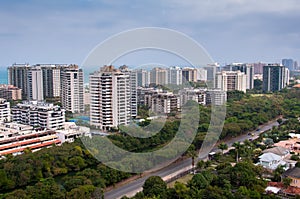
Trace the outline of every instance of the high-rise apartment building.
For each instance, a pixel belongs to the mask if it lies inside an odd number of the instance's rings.
[[[45,64],[41,65],[35,65],[41,67],[43,76],[43,92],[44,98],[49,98],[60,97],[61,87],[60,77],[61,77],[60,73],[63,68],[67,67],[67,65],[49,64]]]
[[[182,82],[197,82],[198,72],[196,68],[190,68],[186,67],[182,69]]]
[[[42,71],[40,67],[31,67],[27,72],[27,90],[28,88],[27,94],[27,98],[30,100],[35,100],[40,101],[44,100],[43,85],[43,78]]]
[[[129,69],[128,66],[127,66],[124,65],[119,68],[122,73],[127,74],[129,75],[130,85],[130,94],[131,112],[131,117],[135,118],[136,117],[138,113],[137,106],[137,75],[136,71]]]
[[[164,85],[168,84],[169,80],[168,82],[168,73],[167,69],[163,68],[155,67],[157,68],[153,68],[150,72],[150,82],[151,84],[160,85]]]
[[[148,70],[140,69],[138,70],[136,70],[137,76],[137,86],[142,87],[148,87],[150,83],[150,72]]]
[[[132,100],[132,85],[130,79],[130,75],[128,72],[124,72],[111,66],[104,66],[99,70],[90,75],[90,91],[91,99],[90,110],[90,124],[94,126],[103,130],[109,130],[113,128],[116,128],[120,125],[127,125],[131,122],[132,114],[131,108],[134,106]],[[133,92],[136,92],[136,88],[134,91]]]
[[[215,78],[217,70],[217,67],[220,66],[216,63],[217,64],[210,64],[204,67],[203,67],[207,72],[207,84],[210,88],[214,88],[215,86]]]
[[[284,88],[289,84],[289,70],[284,66],[277,64],[270,64],[263,67],[263,91],[266,92],[270,92],[279,91]]]
[[[295,69],[294,66],[294,60],[292,59],[282,59],[282,65],[289,69],[291,71],[293,71]]]
[[[180,67],[174,66],[169,68],[168,69],[168,84],[175,85],[182,85],[182,69]]]
[[[21,89],[22,89],[22,98],[24,99],[28,99],[28,98],[27,94],[28,90],[27,71],[30,69],[30,65],[28,64],[13,64],[13,65],[8,67],[8,84],[15,86]]]
[[[35,127],[39,127],[46,128],[52,130],[56,130],[64,127],[65,117],[65,110],[60,107],[55,105],[42,102],[34,101],[25,101],[22,103],[20,103],[15,106],[11,108],[12,117],[12,121],[16,122],[20,124],[24,124],[29,125]]]
[[[243,72],[237,71],[223,71],[216,74],[216,88],[220,89],[224,91],[231,91],[236,90],[246,92],[246,89],[247,77]]]
[[[207,82],[207,70],[203,68],[197,68],[197,79],[198,81],[202,81]]]
[[[246,85],[246,89],[253,89],[254,87],[254,68],[253,66],[249,64],[238,63],[234,63],[223,67],[223,71],[239,71],[243,72],[247,76]]]
[[[83,73],[82,69],[81,69],[76,65],[69,65],[68,67],[62,68],[61,73],[61,100],[63,108],[67,111],[74,113],[79,113],[84,111],[84,90]]]
[[[254,70],[254,74],[263,74],[263,66],[267,65],[264,63],[259,62],[257,63],[252,63],[249,65],[253,66]]]

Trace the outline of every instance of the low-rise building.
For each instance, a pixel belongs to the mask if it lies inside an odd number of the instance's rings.
[[[282,147],[287,149],[296,154],[300,154],[300,139],[298,138],[291,138],[291,139],[278,142],[279,143],[273,144],[276,146]]]
[[[260,156],[259,157],[259,163],[258,161],[257,165],[260,165],[265,168],[272,171],[276,170],[279,166],[285,166],[286,164],[286,163],[281,157],[281,156],[271,153],[267,152],[269,153],[265,153]]]
[[[162,93],[158,93],[151,95],[149,95],[145,96],[145,105],[149,107],[153,112],[160,114],[167,114],[173,112],[171,111],[176,111],[176,112],[181,110],[180,101],[180,97],[176,95],[171,92],[164,92]]]
[[[54,144],[59,144],[61,143],[58,138],[55,131],[39,128],[41,129],[33,129],[32,126],[20,124],[12,122],[13,123],[0,123],[0,159],[6,155],[10,154],[14,155],[18,155],[23,153],[25,149],[29,149],[33,152],[41,149],[46,147],[50,147]]]
[[[7,100],[21,100],[22,98],[22,91],[21,89],[16,87],[12,85],[1,84],[0,87],[0,98],[3,98]]]
[[[25,101],[22,103],[20,103],[13,107],[12,107],[11,111],[12,115],[12,121],[22,124],[30,125],[34,127],[40,127],[49,129],[54,130],[60,129],[64,127],[65,117],[65,109],[64,109],[59,106],[48,103],[41,102],[35,101]]]
[[[300,168],[296,167],[295,167],[291,169],[290,169],[283,173],[283,177],[286,178],[290,178],[292,180],[290,186],[291,186],[295,187],[300,188]]]
[[[81,126],[77,126],[74,122],[65,122],[63,130],[57,130],[58,139],[59,139],[61,143],[68,142],[74,142],[75,139],[84,136],[91,136],[90,132],[90,128]]]
[[[206,105],[206,89],[196,89],[192,88],[188,89],[187,88],[179,91],[180,101],[181,99],[181,105],[183,105],[187,103],[190,100],[197,102],[197,103],[202,105]]]

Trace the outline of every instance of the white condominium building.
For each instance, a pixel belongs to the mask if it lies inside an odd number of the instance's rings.
[[[74,113],[79,113],[84,111],[84,90],[83,73],[82,69],[81,69],[76,65],[71,65],[61,70],[61,95],[62,105],[65,110]]]
[[[40,101],[44,99],[43,94],[43,78],[42,71],[40,67],[33,67],[29,69],[27,73],[27,78],[28,84],[27,82],[28,88],[28,99],[31,100],[36,100]]]
[[[175,66],[168,68],[168,83],[172,85],[182,85],[182,69],[179,67]]]
[[[25,101],[25,102],[17,104],[16,106],[11,108],[12,116],[12,120],[15,122],[22,124],[30,125],[34,127],[40,127],[49,129],[54,130],[62,128],[64,126],[65,118],[65,110],[58,106],[51,104],[41,102],[33,101]]]
[[[223,71],[216,74],[216,88],[220,89],[227,92],[227,91],[231,91],[236,90],[246,92],[247,86],[247,76],[243,73],[239,71]]]
[[[10,107],[10,103],[6,101],[8,100],[1,98],[0,99],[0,122],[9,122],[11,120]]]
[[[90,111],[90,124],[94,126],[103,130],[109,130],[113,128],[116,128],[120,125],[128,125],[132,117],[132,113],[131,90],[132,86],[130,80],[130,74],[123,72],[118,69],[116,69],[112,66],[104,66],[99,70],[90,75],[90,94],[91,98]]]
[[[137,76],[137,86],[142,87],[148,87],[150,83],[150,72],[146,70],[142,69],[138,70],[136,70]]]

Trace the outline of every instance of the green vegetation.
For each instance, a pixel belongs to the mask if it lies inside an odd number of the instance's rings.
[[[262,177],[262,168],[254,166],[252,162],[244,161],[232,166],[229,163],[225,164],[220,164],[214,169],[210,167],[197,173],[187,183],[175,182],[174,188],[167,188],[161,179],[157,176],[151,177],[145,181],[144,190],[136,195],[133,199],[149,199],[164,198],[168,199],[181,198],[195,198],[199,199],[204,198],[209,198],[213,199],[218,198],[274,198],[274,196],[264,195],[264,188],[266,187],[266,183]]]
[[[44,149],[34,153],[30,152],[17,157],[7,156],[7,158],[0,161],[0,192],[3,193],[7,192],[7,194],[0,195],[0,198],[84,198],[88,198],[94,193],[99,195],[106,186],[112,185],[130,176],[130,174],[120,172],[109,168],[99,163],[84,147],[78,139],[75,143],[66,143],[60,146]]]
[[[28,149],[25,154],[15,157],[8,155],[6,159],[0,160],[0,198],[101,198],[104,188],[131,176],[132,174],[121,172],[108,168],[96,160],[84,147],[78,139],[75,143],[66,143],[61,146],[56,146],[33,153]],[[161,181],[156,178],[148,185],[149,191],[145,193],[140,193],[134,198],[203,198],[204,195],[208,198],[265,198],[269,197],[262,194],[265,183],[261,178],[261,172],[259,168],[253,166],[252,161],[261,153],[257,148],[257,142],[246,142],[242,145],[236,142],[237,149],[229,151],[228,156],[217,155],[212,162],[197,162],[198,173],[187,184],[176,183],[173,188],[167,188]],[[281,115],[289,121],[282,121],[282,125],[263,136],[275,142],[281,139],[286,139],[289,132],[300,133],[300,128],[298,122],[300,115],[300,90],[291,89],[271,95],[250,95],[238,92],[229,93],[231,98],[228,102],[226,118],[221,138],[232,137],[255,129],[262,124]],[[169,143],[174,138],[181,121],[176,117],[170,117],[160,132],[149,138],[134,138],[123,132],[108,136],[115,145],[132,152],[141,152],[155,150]],[[197,135],[191,147],[185,155],[193,158],[194,151],[200,148],[206,134],[210,121],[211,107],[199,106],[200,118]],[[226,145],[220,145],[220,150],[226,150]],[[233,162],[237,162],[236,166],[230,166]],[[158,187],[153,184],[161,183]],[[151,191],[151,187],[158,189]],[[143,125],[148,126],[147,121]],[[144,116],[148,115],[145,111]]]

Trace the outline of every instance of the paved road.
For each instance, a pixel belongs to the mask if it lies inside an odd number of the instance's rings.
[[[166,180],[176,175],[181,172],[185,171],[191,168],[191,158],[178,162],[170,165],[158,171],[152,173],[144,177],[138,179],[122,186],[114,189],[105,193],[104,196],[105,199],[115,199],[120,198],[125,195],[129,197],[130,197],[134,196],[137,192],[142,191],[142,187],[146,179],[150,176],[159,176]],[[250,135],[246,134],[226,140],[225,142],[229,147],[235,142],[241,142],[247,139],[256,139],[259,135],[261,133],[270,129],[274,126],[278,126],[278,123],[275,121],[273,121],[259,127],[257,128],[260,130],[256,130],[249,133],[255,135]],[[213,151],[217,150],[217,147],[214,147]]]

